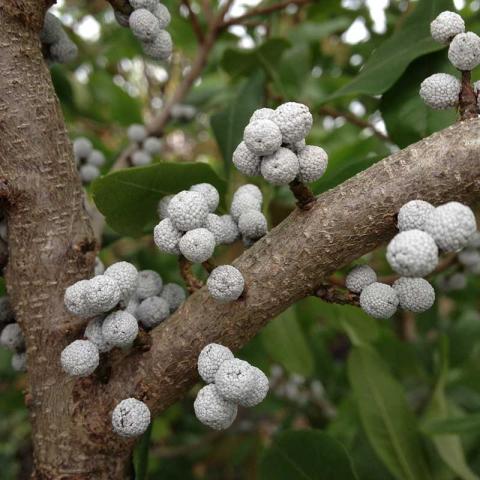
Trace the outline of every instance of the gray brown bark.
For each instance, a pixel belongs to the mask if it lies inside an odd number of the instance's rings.
[[[61,371],[59,360],[60,352],[68,342],[79,336],[83,323],[67,314],[63,306],[63,294],[66,286],[90,274],[93,268],[96,245],[83,206],[83,193],[75,168],[71,146],[62,118],[61,111],[52,86],[49,72],[43,60],[38,35],[46,2],[20,2],[1,1],[0,6],[0,179],[6,180],[9,260],[6,271],[7,289],[26,339],[28,362],[28,389],[26,400],[30,413],[35,461],[34,479],[100,479],[122,478],[127,467],[126,455],[118,462],[112,461],[109,452],[96,449],[83,426],[81,417],[74,412],[79,405],[74,393],[75,382]]]

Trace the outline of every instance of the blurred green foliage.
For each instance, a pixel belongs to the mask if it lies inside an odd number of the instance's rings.
[[[450,71],[445,51],[429,39],[428,24],[439,11],[454,8],[450,0],[393,0],[389,2],[354,0],[313,2],[308,6],[253,18],[243,26],[224,31],[214,45],[200,79],[195,82],[182,103],[195,107],[197,113],[190,118],[174,117],[165,128],[162,152],[151,166],[108,172],[127,144],[125,128],[134,122],[146,122],[158,115],[198,54],[198,41],[180,2],[165,1],[174,17],[170,29],[176,50],[170,65],[154,63],[142,56],[141,48],[129,31],[115,24],[111,10],[104,2],[70,1],[57,10],[70,29],[81,54],[71,66],[54,66],[50,71],[72,138],[84,134],[109,157],[102,176],[88,191],[107,220],[101,256],[106,264],[122,259],[134,262],[141,269],[155,269],[168,281],[181,281],[175,259],[159,253],[150,240],[159,198],[196,182],[209,181],[219,187],[226,208],[235,187],[247,180],[230,167],[232,153],[253,110],[291,100],[307,103],[316,118],[308,142],[323,146],[330,156],[327,174],[312,186],[316,194],[330,189],[388,155],[455,121],[455,112],[428,111],[417,94],[421,80],[436,71]],[[137,447],[134,460],[138,479],[248,479],[465,480],[480,479],[480,351],[479,278],[470,277],[466,288],[458,292],[439,293],[434,309],[415,317],[416,333],[408,343],[398,336],[399,325],[411,319],[400,313],[391,321],[375,321],[354,307],[330,305],[315,298],[304,299],[273,320],[240,354],[270,375],[272,387],[267,399],[255,409],[243,409],[231,429],[220,433],[207,430],[194,417],[192,404],[198,386],[184,399],[159,416]],[[27,478],[30,454],[29,427],[22,397],[26,379],[11,372],[9,354],[0,351],[0,459],[3,479]],[[295,207],[289,190],[272,187],[255,178],[269,200],[266,212],[273,227]],[[470,30],[479,32],[478,1],[457,2]],[[382,250],[369,255],[367,261],[381,273],[388,273]],[[241,246],[218,250],[219,263],[240,254]],[[207,26],[201,1],[191,0],[203,28]],[[216,1],[207,2],[216,11]]]

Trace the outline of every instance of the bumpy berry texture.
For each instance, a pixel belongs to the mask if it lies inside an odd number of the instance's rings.
[[[137,150],[132,154],[131,159],[132,165],[137,166],[145,166],[150,164],[152,160],[151,155],[147,152],[143,150]]]
[[[210,294],[217,302],[225,303],[237,300],[241,295],[244,289],[245,285],[244,279],[240,271],[234,267],[229,265],[224,265],[214,269],[211,273],[207,281],[207,287]]]
[[[313,122],[313,118],[307,106],[296,102],[289,102],[279,106],[274,112],[271,119],[280,129],[283,139],[283,143],[294,143],[300,141],[306,137],[310,131]]]
[[[90,140],[84,137],[80,137],[74,140],[73,145],[74,154],[77,159],[87,159],[94,149]]]
[[[222,243],[227,245],[232,243],[236,241],[239,237],[239,233],[237,225],[234,220],[232,216],[228,214],[225,214],[220,217],[222,221],[224,226],[223,235],[223,241]]]
[[[175,312],[186,299],[186,294],[184,290],[180,285],[173,283],[169,283],[164,286],[161,294],[161,298],[165,300],[168,304],[170,313]]]
[[[105,161],[105,157],[103,153],[101,151],[97,150],[93,150],[89,156],[88,155],[87,161],[88,163],[97,167],[100,167],[104,165]]]
[[[88,286],[85,290],[85,301],[88,305],[91,313],[96,314],[104,313],[109,311],[117,305],[121,299],[121,291],[115,280],[105,275],[99,275],[88,281]]]
[[[453,66],[462,71],[468,71],[472,70],[480,64],[480,38],[474,32],[467,32],[456,35],[449,45],[448,57]]]
[[[133,296],[137,288],[138,278],[138,270],[130,263],[123,261],[122,262],[118,262],[112,265],[105,270],[104,275],[105,275],[113,279],[117,284],[121,293],[121,299],[126,303]]]
[[[220,344],[211,343],[203,348],[199,355],[197,364],[200,377],[207,383],[213,383],[215,380],[215,375],[222,364],[227,360],[232,360],[234,356],[230,349]]]
[[[171,16],[169,10],[163,4],[159,3],[157,3],[153,9],[152,12],[158,20],[160,28],[163,29],[167,28],[171,21]]]
[[[421,84],[420,91],[419,93],[425,104],[434,109],[439,110],[443,109],[454,108],[458,105],[461,88],[461,82],[455,77],[449,74],[441,73],[436,73],[426,78]]]
[[[161,277],[157,272],[150,270],[144,270],[139,272],[137,288],[136,293],[136,297],[140,300],[154,296],[158,296],[161,292],[163,287],[163,281]]]
[[[120,402],[115,408],[112,413],[112,427],[114,432],[123,437],[137,437],[143,434],[147,429],[151,421],[151,416],[150,411],[146,404],[134,398],[129,398]]]
[[[268,392],[269,388],[269,381],[267,377],[261,370],[256,367],[252,366],[253,371],[255,377],[254,386],[249,393],[242,398],[239,403],[241,406],[248,407],[252,407],[257,405],[262,402],[265,398]]]
[[[161,220],[167,218],[168,216],[168,206],[171,200],[174,196],[175,195],[168,195],[163,197],[161,197],[163,198],[159,201],[157,209],[158,215]]]
[[[102,353],[110,351],[112,347],[105,339],[102,332],[103,318],[98,317],[91,320],[88,324],[85,330],[84,335],[89,341],[96,345],[99,352]]]
[[[154,40],[161,31],[158,20],[151,12],[146,9],[140,8],[131,13],[129,20],[129,25],[132,32],[139,40],[146,42],[150,42]]]
[[[304,148],[299,150],[297,154],[297,157],[299,165],[299,169],[298,180],[302,182],[309,183],[313,182],[322,177],[326,170],[328,163],[328,155],[323,148],[316,146],[305,146]]]
[[[416,313],[421,313],[426,311],[433,306],[435,299],[435,291],[428,281],[422,278],[414,278],[402,277],[393,283],[393,288],[398,296],[399,304],[402,309]]]
[[[259,156],[270,155],[276,152],[282,144],[282,134],[278,126],[273,121],[266,119],[251,122],[245,129],[244,132],[243,140],[248,149],[253,153]]]
[[[135,317],[127,312],[123,311],[116,311],[107,316],[104,320],[102,326],[102,333],[106,342],[111,345],[117,347],[126,347],[130,346],[138,335],[138,323]]]
[[[256,384],[256,374],[251,365],[247,362],[240,359],[235,358],[226,361],[221,364],[215,376],[215,384],[221,396],[227,400],[236,403],[240,403],[249,398]]]
[[[256,110],[252,115],[248,123],[252,123],[259,120],[269,119],[273,116],[274,110],[269,108],[263,108]]]
[[[64,33],[62,24],[60,20],[56,16],[49,12],[45,14],[44,20],[43,27],[40,33],[40,38],[41,42],[48,45],[53,44],[61,40],[63,33]]]
[[[230,213],[233,219],[237,222],[242,214],[252,210],[260,211],[262,202],[252,195],[246,193],[240,194],[235,194],[233,198],[230,210]]]
[[[20,326],[16,323],[12,323],[5,326],[2,331],[0,335],[0,345],[9,350],[14,351],[20,350],[24,348],[24,338]]]
[[[397,309],[399,302],[398,296],[395,290],[388,285],[376,282],[369,285],[363,289],[360,295],[360,307],[369,315],[378,319],[387,319],[393,316]]]
[[[251,210],[239,216],[238,226],[239,230],[244,237],[254,240],[256,240],[264,236],[267,232],[267,221],[265,217],[260,211]]]
[[[51,61],[59,63],[68,63],[74,60],[78,53],[78,49],[76,45],[70,40],[66,34],[64,34],[60,41],[51,45],[49,49],[49,56]]]
[[[421,200],[412,200],[402,206],[398,214],[398,227],[399,231],[404,231],[416,229],[422,230],[427,216],[436,208],[428,202]]]
[[[144,151],[145,151],[151,155],[153,155],[157,154],[161,151],[162,143],[160,139],[155,137],[150,137],[146,138],[142,145]]]
[[[127,131],[127,135],[130,141],[139,143],[144,141],[147,136],[147,132],[144,126],[140,124],[133,124],[131,125],[130,125]]]
[[[207,203],[208,208],[210,212],[214,212],[218,207],[220,198],[217,189],[212,185],[208,183],[200,183],[202,184],[197,184],[190,187],[190,191],[198,192],[204,196]]]
[[[234,165],[239,171],[245,175],[250,176],[255,176],[260,174],[260,167],[261,159],[262,158],[250,151],[243,140],[237,147],[234,152],[232,160]]]
[[[63,369],[69,376],[81,376],[81,377],[90,375],[99,365],[99,351],[95,344],[88,340],[76,340],[70,344],[62,351],[60,360]]]
[[[296,178],[299,173],[299,162],[297,156],[291,150],[282,147],[272,155],[264,156],[261,163],[261,172],[263,177],[270,183],[274,185],[287,185]]]
[[[226,400],[219,394],[215,385],[213,383],[202,388],[198,393],[194,403],[194,409],[197,419],[203,424],[215,430],[223,430],[229,428],[235,419],[237,414],[237,406],[233,403]]]
[[[15,353],[12,355],[11,362],[12,369],[18,372],[25,372],[27,369],[26,360],[27,362],[26,353],[24,352],[22,353]]]
[[[424,231],[431,235],[440,249],[449,252],[458,251],[467,246],[470,238],[477,229],[475,217],[473,212],[469,207],[457,202],[450,202],[438,207],[429,214],[424,225]]]
[[[100,176],[100,172],[96,166],[89,164],[85,164],[80,167],[79,171],[80,177],[82,181],[84,184],[88,184]]]
[[[199,228],[189,231],[183,235],[179,242],[179,248],[182,255],[191,262],[196,263],[201,263],[207,261],[213,254],[216,244],[214,235],[210,231],[205,228]]]
[[[85,317],[92,315],[93,310],[89,304],[86,299],[86,292],[89,287],[89,280],[82,280],[77,282],[66,289],[64,296],[64,303],[67,310],[71,313],[78,316]]]
[[[480,249],[480,232],[478,231],[477,231],[473,233],[469,239],[467,246],[470,248],[475,248]]]
[[[182,237],[182,233],[176,229],[169,218],[164,218],[154,229],[154,241],[158,248],[163,252],[176,255],[180,254],[179,246],[179,242]]]
[[[170,56],[172,52],[173,48],[173,44],[172,39],[169,33],[165,30],[161,30],[154,39],[153,41],[147,41],[142,43],[143,50],[145,54],[156,60],[167,60]]]
[[[137,308],[135,316],[139,322],[141,322],[144,327],[149,328],[153,328],[165,320],[170,315],[170,308],[168,302],[163,298],[156,296],[154,297],[150,297],[142,301]]]
[[[263,201],[263,195],[260,189],[260,188],[253,184],[246,184],[241,186],[235,191],[235,192],[233,196],[234,200],[237,197],[247,194],[253,197],[258,201],[259,206],[260,208]]]
[[[467,248],[458,253],[458,258],[459,262],[467,268],[472,267],[476,267],[476,265],[480,265],[480,251],[473,249]]]
[[[208,203],[204,196],[201,193],[192,191],[182,191],[173,197],[170,202],[168,208],[169,217],[176,228],[181,231],[186,232],[203,226],[209,213]]]
[[[463,18],[456,13],[449,11],[444,11],[437,16],[431,23],[430,28],[432,38],[439,43],[446,45],[457,35],[465,32],[465,24]]]
[[[129,2],[133,9],[137,10],[138,9],[146,9],[153,12],[153,11],[158,3],[159,3],[158,0],[129,0]]]
[[[348,274],[345,281],[346,286],[349,291],[356,293],[360,293],[364,288],[373,283],[377,282],[377,275],[371,267],[367,265],[358,265],[353,268]]]
[[[415,229],[402,232],[396,235],[388,245],[386,257],[388,262],[393,270],[402,276],[413,277],[424,277],[433,271],[436,267],[438,263],[438,248],[433,238],[428,233]]]

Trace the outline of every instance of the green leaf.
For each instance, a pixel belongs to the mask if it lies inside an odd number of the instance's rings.
[[[438,453],[442,459],[458,477],[464,480],[478,480],[478,476],[474,474],[467,464],[460,438],[456,435],[452,434],[436,434],[432,439]],[[449,414],[449,408],[445,392],[445,387],[448,370],[448,338],[442,337],[440,344],[440,373],[429,405],[426,411],[425,418],[426,421],[439,420],[444,420],[448,418]]]
[[[290,43],[284,39],[280,38],[274,38],[268,40],[255,49],[246,50],[244,49],[226,49],[221,60],[221,65],[224,70],[232,76],[243,75],[248,75],[257,70],[260,65],[264,69],[266,74],[270,76],[275,76],[276,65],[278,65],[278,61],[285,50],[289,48]]]
[[[263,97],[264,75],[259,72],[250,78],[225,110],[212,116],[211,121],[212,128],[226,165],[231,165],[232,157],[234,151],[243,138],[243,131],[254,111],[260,106]]]
[[[260,480],[357,480],[352,463],[344,447],[326,433],[312,430],[304,431],[287,431],[277,436],[272,445],[263,455],[261,459],[259,476]]]
[[[371,349],[358,347],[352,350],[348,360],[348,375],[357,403],[362,424],[372,446],[379,457],[392,474],[399,480],[424,480],[432,478],[429,472],[421,447],[415,419],[408,405],[401,385],[393,378],[380,357]]]
[[[480,434],[480,414],[465,415],[467,416],[449,418],[442,420],[435,420],[429,421],[422,425],[421,431],[431,436],[446,434]]]
[[[179,163],[163,162],[144,167],[130,168],[116,171],[98,179],[93,184],[92,189],[93,197],[98,209],[106,218],[107,223],[117,232],[124,235],[140,235],[147,224],[157,218],[156,208],[161,197],[187,189],[193,184],[207,182],[212,184],[218,189],[222,198],[226,190],[225,182],[217,175],[209,165],[202,163]]]
[[[148,472],[148,466],[149,452],[150,442],[152,430],[152,424],[150,424],[147,430],[142,437],[134,450],[133,459],[135,475],[135,480],[146,480]]]
[[[391,37],[380,45],[372,54],[360,73],[355,79],[328,98],[329,100],[347,95],[357,94],[366,94],[373,95],[385,92],[402,74],[411,62],[422,55],[445,48],[432,40],[430,33],[429,23],[443,10],[451,10],[453,6],[451,0],[419,0],[414,12],[406,19],[402,28],[394,33]]]
[[[297,373],[306,377],[312,375],[314,368],[314,361],[313,356],[302,329],[298,321],[295,308],[291,307],[281,314],[264,328],[260,335],[265,348],[270,356],[277,362],[281,364],[291,373]]]
[[[424,103],[419,94],[420,85],[423,80],[435,72],[443,72],[458,75],[448,61],[444,51],[420,57],[412,63],[396,83],[383,95],[380,105],[381,112],[391,139],[401,148],[416,142],[454,123],[457,115],[455,109],[443,110],[433,110]]]

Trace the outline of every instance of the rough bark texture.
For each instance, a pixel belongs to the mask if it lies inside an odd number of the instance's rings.
[[[61,111],[52,86],[49,72],[43,60],[38,35],[46,2],[13,2],[6,0],[0,2],[0,179],[6,180],[9,259],[6,274],[8,293],[12,300],[16,316],[26,338],[28,361],[28,391],[25,399],[30,411],[35,459],[35,479],[121,479],[125,477],[126,459],[112,463],[108,450],[94,450],[76,411],[77,399],[73,393],[75,383],[60,370],[59,355],[65,345],[80,334],[81,323],[66,313],[63,306],[63,294],[66,286],[91,273],[95,256],[95,243],[83,206],[83,194],[74,163],[72,149],[63,123]]]
[[[204,288],[192,295],[176,314],[152,331],[152,349],[144,354],[134,353],[128,361],[114,368],[111,383],[112,391],[140,395],[157,414],[181,396],[197,378],[196,359],[204,345],[215,342],[237,349],[245,344],[273,317],[301,298],[313,294],[327,275],[362,255],[376,248],[393,236],[396,230],[396,214],[401,206],[409,200],[419,198],[438,204],[453,200],[471,203],[480,197],[480,142],[478,135],[480,120],[475,119],[459,123],[422,141],[394,154],[336,188],[320,196],[309,211],[296,210],[288,218],[233,263],[244,275],[248,291],[243,300],[224,305],[215,302]]]

